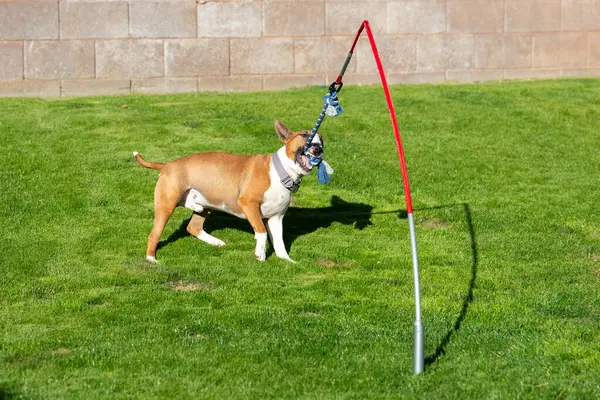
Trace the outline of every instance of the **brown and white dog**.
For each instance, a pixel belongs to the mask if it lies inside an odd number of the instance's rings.
[[[209,244],[216,246],[225,246],[224,242],[203,231],[204,222],[213,210],[223,211],[248,220],[255,232],[256,246],[254,254],[259,261],[265,261],[266,255],[267,230],[262,219],[267,219],[269,231],[275,252],[278,257],[293,262],[286,250],[283,240],[282,220],[291,200],[291,192],[296,190],[303,176],[311,172],[312,167],[303,152],[310,131],[292,131],[279,121],[275,121],[275,130],[285,145],[274,154],[262,155],[241,155],[219,152],[197,153],[165,163],[146,162],[136,151],[133,155],[142,166],[160,171],[154,194],[155,215],[153,228],[148,238],[146,259],[151,262],[156,262],[156,249],[164,228],[176,206],[183,206],[194,211],[187,228],[188,233]],[[307,151],[315,157],[323,157],[323,141],[317,133]]]

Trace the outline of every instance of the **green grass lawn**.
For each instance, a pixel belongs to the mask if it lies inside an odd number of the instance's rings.
[[[272,125],[278,118],[293,129],[311,128],[321,108],[324,88],[253,94],[204,94],[63,99],[0,99],[0,399],[21,398],[361,398],[600,398],[600,130],[600,80],[562,80],[471,85],[393,86],[392,90],[404,143],[413,194],[420,260],[427,364],[424,375],[412,375],[412,329],[414,310],[409,236],[397,156],[382,88],[346,86],[339,97],[345,111],[339,118],[326,118],[320,130],[325,140],[326,158],[336,171],[330,185],[318,185],[315,176],[306,177],[284,220],[284,238],[296,265],[280,260],[270,251],[266,263],[256,262],[253,253],[255,242],[248,223],[219,213],[209,217],[206,230],[228,243],[216,249],[184,233],[191,211],[178,208],[164,231],[156,265],[145,262],[145,249],[153,218],[153,189],[159,173],[140,167],[130,155],[135,149],[150,161],[167,161],[193,152],[218,150],[245,153],[270,153],[280,146]]]

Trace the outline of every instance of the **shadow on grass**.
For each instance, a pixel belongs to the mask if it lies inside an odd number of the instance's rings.
[[[295,240],[299,237],[314,232],[319,229],[328,227],[335,222],[353,226],[360,231],[372,224],[371,220],[373,207],[367,204],[347,202],[337,196],[331,196],[329,207],[313,208],[289,207],[285,215],[283,234],[286,247],[288,251]],[[225,213],[213,212],[206,221],[206,231],[212,233],[219,230],[229,228],[251,233],[254,233],[248,221]],[[186,230],[189,219],[182,221],[182,225],[166,239],[158,243],[157,250],[189,235]],[[274,251],[270,248],[269,255]]]
[[[289,207],[284,219],[284,240],[288,249],[298,237],[311,233],[319,229],[328,227],[335,222],[353,226],[357,229],[362,230],[372,224],[371,220],[372,214],[397,214],[398,219],[407,219],[407,210],[399,210],[379,212],[372,212],[372,206],[362,203],[355,203],[347,202],[336,196],[332,196],[329,207],[311,208]],[[476,238],[470,207],[467,203],[453,204],[424,208],[420,210],[430,210],[455,207],[460,206],[463,211],[469,234],[472,260],[471,267],[471,276],[467,292],[464,298],[461,310],[454,324],[447,332],[437,346],[435,352],[425,358],[425,365],[430,366],[443,354],[453,334],[458,332],[466,316],[469,306],[473,300],[473,292],[477,276],[478,258],[478,250]],[[206,222],[207,231],[211,232],[230,228],[250,233],[254,233],[248,221],[224,213],[214,212]],[[189,235],[186,230],[189,219],[182,222],[180,227],[165,240],[159,243],[158,249]]]
[[[429,366],[435,362],[440,356],[445,354],[445,350],[453,334],[458,332],[466,316],[469,306],[473,300],[473,292],[475,285],[477,275],[478,257],[478,251],[476,237],[470,208],[467,203],[459,203],[455,204],[426,208],[422,210],[426,210],[448,208],[462,206],[469,233],[472,259],[471,270],[471,278],[469,283],[468,290],[464,298],[461,310],[453,326],[448,331],[436,348],[434,353],[425,357],[425,365]]]
[[[12,387],[0,383],[0,400],[9,400],[14,399],[19,397],[19,396],[16,390]]]

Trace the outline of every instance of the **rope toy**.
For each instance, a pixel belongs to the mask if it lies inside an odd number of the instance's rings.
[[[321,184],[325,184],[329,182],[330,178],[334,171],[329,164],[320,157],[316,157],[307,152],[325,116],[326,115],[334,117],[340,115],[343,111],[343,110],[339,103],[337,96],[342,87],[341,82],[337,90],[335,88],[336,82],[333,82],[329,88],[329,92],[323,97],[324,104],[323,108],[310,134],[304,147],[303,152],[312,166],[318,166],[317,172],[318,182]]]

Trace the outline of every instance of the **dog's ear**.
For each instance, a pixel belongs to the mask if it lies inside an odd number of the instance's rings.
[[[284,142],[291,136],[292,132],[288,127],[278,120],[275,120],[275,130],[277,133],[280,139]]]

